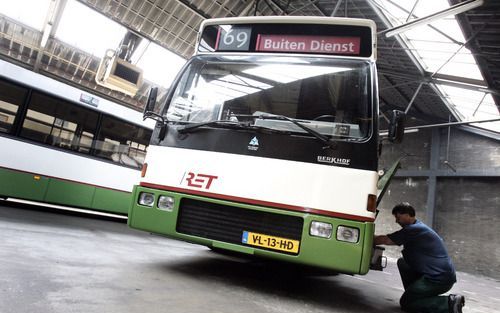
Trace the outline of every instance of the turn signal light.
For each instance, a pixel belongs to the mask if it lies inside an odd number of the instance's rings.
[[[368,195],[367,204],[367,210],[371,212],[376,212],[376,205],[377,199],[376,195],[370,194]]]
[[[336,235],[337,240],[342,241],[354,243],[357,243],[359,239],[359,229],[353,227],[343,226],[338,226],[337,231],[337,237]]]
[[[144,178],[146,174],[148,165],[149,164],[145,163],[142,165],[141,174],[141,178]]]

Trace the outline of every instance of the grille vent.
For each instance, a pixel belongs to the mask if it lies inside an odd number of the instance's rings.
[[[218,204],[190,199],[185,198],[181,202],[177,228],[177,232],[189,235],[236,244],[242,245],[241,240],[243,231],[249,231],[274,236],[297,240],[301,240],[303,224],[303,219],[298,217],[271,213]]]

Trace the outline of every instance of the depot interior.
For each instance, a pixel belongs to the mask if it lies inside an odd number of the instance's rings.
[[[206,1],[172,0],[41,0],[28,2],[19,0],[0,2],[0,59],[7,61],[142,112],[151,87],[159,87],[158,102],[164,100],[170,85],[176,74],[193,53],[200,24],[205,19],[219,17],[288,15],[301,16],[328,16],[372,19],[377,25],[377,60],[381,130],[387,129],[388,113],[395,109],[407,112],[407,130],[401,145],[383,141],[380,170],[387,169],[395,159],[403,156],[400,168],[380,205],[376,233],[384,233],[398,229],[390,213],[393,205],[406,200],[416,206],[418,216],[442,235],[459,271],[500,278],[497,238],[499,234],[500,209],[500,3],[492,0],[434,0],[430,6],[428,1],[358,0],[228,0]],[[118,85],[109,72],[125,72],[131,84]],[[103,60],[110,61],[116,69],[102,68]],[[387,250],[390,256],[397,257],[398,249]]]

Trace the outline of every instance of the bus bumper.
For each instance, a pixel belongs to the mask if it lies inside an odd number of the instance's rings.
[[[206,246],[220,250],[225,250],[330,270],[335,272],[353,274],[366,274],[370,268],[373,250],[374,223],[354,221],[302,212],[291,211],[209,198],[162,190],[135,186],[128,218],[128,225],[132,228],[159,234],[172,238]],[[327,237],[320,237],[311,234],[311,225],[318,222],[322,225],[331,225],[331,236]],[[141,205],[138,200],[141,193],[154,194],[154,200],[151,206]],[[159,196],[166,196],[173,200],[173,206],[167,210],[158,207]],[[339,240],[339,233],[346,230],[358,233],[350,242]]]

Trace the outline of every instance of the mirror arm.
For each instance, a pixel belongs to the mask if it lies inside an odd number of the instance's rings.
[[[158,122],[161,122],[164,126],[166,123],[166,119],[161,115],[154,112],[154,110],[157,98],[158,91],[158,87],[152,87],[150,90],[146,104],[144,107],[143,116],[143,120],[150,118]]]
[[[168,124],[166,122],[166,118],[161,115],[151,111],[145,111],[143,115],[143,120],[150,118],[158,122],[160,122],[164,125]]]

